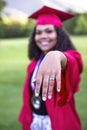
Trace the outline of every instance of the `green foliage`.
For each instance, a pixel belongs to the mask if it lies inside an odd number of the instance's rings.
[[[72,19],[65,21],[63,25],[64,25],[64,28],[69,32],[67,33],[74,34],[74,29],[76,25],[76,21],[77,17],[73,17]]]
[[[6,25],[8,24],[4,24],[1,20],[0,25],[0,38],[8,38],[21,37],[26,37],[30,35],[32,31],[33,27],[30,23],[25,23],[27,24],[23,25],[19,23],[14,23],[16,22]]]
[[[76,27],[74,28],[74,32],[77,34],[87,34],[87,14],[83,14],[79,15],[77,20],[76,21]]]
[[[6,5],[6,1],[2,0],[0,0],[0,22],[2,19],[1,18],[1,14],[2,10]]]
[[[28,24],[24,25],[19,24],[21,23],[16,23],[8,25],[3,23],[1,23],[0,26],[0,38],[9,38],[20,37],[24,37],[29,36],[30,30]]]
[[[5,7],[6,3],[4,0],[0,0],[0,13],[4,7]]]
[[[35,21],[30,19],[29,19],[25,25],[21,24],[20,22],[18,23],[13,21],[11,24],[6,24],[2,22],[4,21],[0,21],[0,38],[8,38],[21,37],[25,37],[30,36],[34,27],[35,23]],[[80,34],[81,35],[85,34],[86,36],[87,32],[87,22],[86,24],[87,18],[87,13],[83,14],[77,14],[76,16],[69,20],[65,21],[63,25],[64,25],[64,27],[67,31],[68,32],[70,33],[68,34],[78,35]]]
[[[4,36],[4,28],[5,30],[4,26],[5,27],[2,21],[0,19],[0,38],[3,38]]]
[[[86,23],[87,19],[87,13],[83,14],[76,14],[75,17],[65,22],[64,21],[64,26],[67,31],[71,34],[73,34],[80,35],[78,34],[82,35],[85,34],[86,36],[87,32],[87,21]]]

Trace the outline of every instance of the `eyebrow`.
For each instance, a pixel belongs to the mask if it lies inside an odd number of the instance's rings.
[[[49,30],[47,29],[53,30],[53,28],[48,27],[43,30],[44,29],[37,29],[36,27],[36,31],[42,31]]]

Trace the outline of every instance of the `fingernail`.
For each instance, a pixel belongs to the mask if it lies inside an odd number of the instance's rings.
[[[39,93],[36,92],[35,95],[36,97],[39,96]]]
[[[42,97],[42,100],[45,101],[46,101],[46,97]]]
[[[57,91],[60,92],[60,88],[58,88]]]
[[[49,94],[48,99],[51,99],[51,95],[50,96]]]

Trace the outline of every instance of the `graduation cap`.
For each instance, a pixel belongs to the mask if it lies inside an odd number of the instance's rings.
[[[37,19],[36,20],[36,25],[42,25],[51,24],[57,26],[61,28],[62,26],[63,21],[70,19],[75,15],[64,11],[63,11],[50,7],[46,6],[43,6],[43,7],[36,11],[27,18]]]

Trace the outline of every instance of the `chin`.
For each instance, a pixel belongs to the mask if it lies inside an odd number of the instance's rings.
[[[45,53],[49,52],[51,50],[45,50],[47,49],[44,50],[43,48],[42,52]]]

